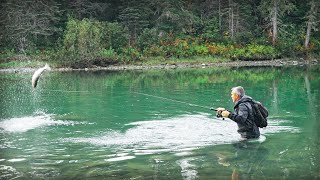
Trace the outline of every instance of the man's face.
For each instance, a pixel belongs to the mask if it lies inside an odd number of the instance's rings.
[[[237,102],[235,101],[239,100],[239,95],[235,94],[237,93],[231,92],[231,97],[233,102]]]

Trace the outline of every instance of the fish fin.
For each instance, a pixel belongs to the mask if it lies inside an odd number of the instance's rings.
[[[33,81],[32,82],[32,87],[35,89],[37,85],[37,83],[39,79],[39,77],[37,78]]]

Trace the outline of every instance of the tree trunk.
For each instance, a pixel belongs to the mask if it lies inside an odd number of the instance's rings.
[[[19,40],[20,43],[18,49],[19,52],[25,54],[26,40],[26,38],[25,37],[21,37]]]
[[[239,15],[240,17],[239,7],[237,3],[236,6],[236,18],[235,29],[234,27],[236,34],[239,32],[240,27],[239,18],[240,20]]]
[[[278,7],[277,7],[278,5],[277,0],[274,0],[273,8],[272,13],[273,11],[272,24],[273,29],[272,32],[272,44],[274,45],[276,44],[277,34],[277,21],[278,11],[277,13]]]
[[[233,40],[234,38],[234,10],[233,3],[232,1],[231,14],[231,36]]]
[[[230,35],[233,40],[234,37],[234,18],[233,5],[233,1],[231,0],[229,0],[229,29]]]
[[[304,47],[307,49],[309,46],[310,36],[311,34],[312,24],[315,20],[315,17],[313,15],[317,10],[316,11],[315,2],[313,1],[311,1],[310,4],[311,7],[310,8],[308,19],[307,26],[306,36],[304,44]]]
[[[308,21],[307,26],[306,38],[305,39],[304,47],[307,49],[309,45],[310,36],[312,24],[310,21]]]
[[[219,2],[218,6],[219,10],[219,30],[221,34],[222,31],[222,18],[221,5],[221,0],[219,0],[218,4]]]

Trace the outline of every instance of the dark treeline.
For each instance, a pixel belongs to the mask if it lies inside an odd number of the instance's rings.
[[[13,61],[18,59],[23,60],[30,58],[47,61],[54,61],[63,66],[74,66],[106,65],[112,63],[138,61],[145,61],[151,58],[164,60],[169,58],[216,57],[222,57],[234,60],[247,60],[270,59],[288,57],[319,57],[320,47],[320,33],[318,32],[320,15],[320,1],[316,0],[183,0],[74,0],[67,1],[63,0],[1,0],[0,21],[0,40],[1,62]]]

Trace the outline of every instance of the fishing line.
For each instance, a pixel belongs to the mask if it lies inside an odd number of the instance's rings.
[[[43,89],[47,91],[60,92],[73,93],[89,93],[89,91],[75,91],[61,90],[47,89]]]
[[[193,106],[203,108],[209,110],[217,110],[215,109],[207,106],[203,106],[195,104],[182,101],[168,98],[158,96],[154,95],[146,94],[147,93],[136,92],[132,92],[134,93],[147,96],[157,98],[171,101],[183,104],[188,104],[186,105]]]

